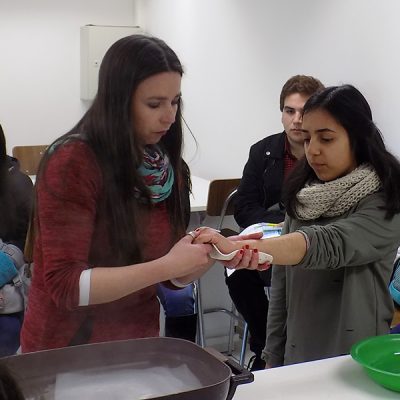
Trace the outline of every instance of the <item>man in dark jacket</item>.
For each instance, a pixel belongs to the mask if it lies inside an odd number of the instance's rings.
[[[301,130],[302,114],[304,104],[311,95],[324,87],[320,81],[310,76],[297,75],[290,78],[283,86],[280,97],[280,108],[282,115],[283,132],[265,138],[251,146],[249,158],[244,168],[243,174],[236,198],[235,209],[235,218],[240,227],[244,228],[260,222],[276,223],[280,224],[284,221],[285,210],[281,200],[281,193],[285,178],[295,165],[296,161],[304,155],[304,150]],[[271,269],[263,273],[246,269],[234,271],[226,280],[231,297],[236,307],[248,324],[250,333],[250,348],[254,353],[251,371],[265,368],[265,363],[261,358],[261,353],[265,345],[268,307],[269,302],[265,290],[265,286],[270,286],[271,276]]]

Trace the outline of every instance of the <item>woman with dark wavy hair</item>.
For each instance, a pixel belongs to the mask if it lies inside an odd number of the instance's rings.
[[[22,331],[22,351],[27,352],[77,344],[154,336],[159,335],[159,304],[157,300],[155,284],[161,282],[177,287],[183,286],[197,278],[209,268],[209,245],[194,245],[191,236],[184,236],[190,207],[189,202],[190,179],[189,170],[182,158],[181,93],[182,67],[175,53],[162,41],[153,37],[134,35],[118,40],[106,53],[100,68],[98,92],[91,107],[73,129],[52,144],[43,158],[38,175],[34,223],[34,271],[29,296],[29,305]]]
[[[400,163],[386,148],[380,132],[373,121],[371,110],[364,96],[352,85],[342,85],[328,88],[310,97],[304,107],[302,126],[305,152],[305,157],[287,180],[285,199],[287,213],[281,237],[255,241],[232,242],[207,229],[197,238],[198,242],[213,242],[224,252],[231,252],[247,243],[253,250],[252,258],[242,259],[238,256],[227,264],[232,267],[251,267],[256,265],[259,250],[271,254],[273,258],[272,285],[267,327],[267,340],[263,356],[270,367],[296,363],[347,354],[354,343],[369,336],[389,333],[393,312],[393,304],[388,288],[394,260],[400,241]]]

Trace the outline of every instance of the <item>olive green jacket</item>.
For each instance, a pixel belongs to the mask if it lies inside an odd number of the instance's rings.
[[[353,344],[366,337],[388,333],[393,313],[393,303],[388,290],[388,286],[397,249],[400,242],[400,213],[389,220],[385,220],[385,211],[379,208],[383,205],[383,196],[380,192],[367,196],[342,216],[333,218],[321,218],[310,221],[302,221],[286,217],[283,232],[304,231],[310,239],[310,246],[302,262],[295,266],[273,266],[272,284],[267,327],[267,340],[263,356],[271,366],[279,366],[348,354]]]

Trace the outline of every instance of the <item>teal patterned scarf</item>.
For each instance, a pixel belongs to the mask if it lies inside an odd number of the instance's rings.
[[[138,173],[143,177],[145,185],[149,188],[150,193],[151,203],[157,203],[163,201],[168,198],[172,191],[172,187],[174,182],[174,173],[168,157],[158,146],[146,146],[144,152],[143,164],[138,169]]]

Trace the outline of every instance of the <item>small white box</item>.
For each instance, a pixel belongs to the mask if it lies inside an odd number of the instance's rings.
[[[97,92],[98,78],[99,68],[102,60],[105,54],[111,45],[121,38],[134,34],[143,34],[143,30],[137,26],[117,26],[95,25],[87,25],[80,28],[80,71],[81,75],[80,84],[80,98],[83,100],[92,100],[95,96]]]

